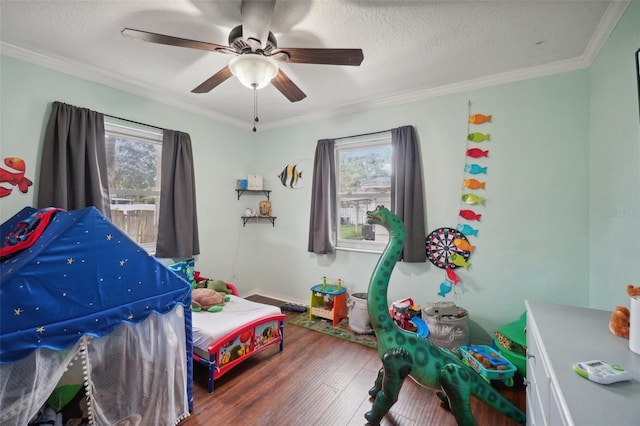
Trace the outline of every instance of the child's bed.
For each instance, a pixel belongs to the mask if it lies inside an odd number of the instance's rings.
[[[257,353],[274,346],[279,345],[279,350],[283,351],[284,323],[285,316],[278,307],[255,302],[238,297],[237,289],[232,284],[226,283],[227,287],[231,292],[230,299],[221,311],[215,313],[204,311],[192,312],[193,352],[194,360],[208,368],[208,390],[211,394],[214,389],[214,380],[220,377],[237,365]]]

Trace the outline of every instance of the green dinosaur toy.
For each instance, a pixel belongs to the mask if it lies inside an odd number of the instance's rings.
[[[442,349],[416,334],[397,327],[389,314],[387,303],[387,290],[391,274],[396,263],[399,259],[405,241],[405,228],[403,223],[398,217],[383,206],[379,206],[373,211],[367,212],[368,223],[381,225],[389,231],[390,239],[373,272],[368,289],[368,310],[372,326],[378,340],[378,352],[384,366],[379,370],[375,385],[368,391],[373,400],[372,409],[364,415],[370,424],[378,425],[383,417],[397,400],[404,379],[409,376],[423,386],[438,390],[437,395],[449,407],[459,426],[476,426],[470,405],[471,394],[521,424],[525,424],[526,416],[522,411],[498,392],[475,371],[450,352]]]

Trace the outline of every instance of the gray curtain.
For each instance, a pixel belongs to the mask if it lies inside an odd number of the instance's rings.
[[[39,180],[37,204],[38,208],[55,207],[71,210],[94,206],[110,219],[109,196],[105,148],[104,121],[103,114],[83,108],[76,107],[59,102],[54,102],[47,127],[45,132]]]
[[[196,207],[195,182],[192,148],[189,134],[171,130],[163,130],[163,137],[161,173],[161,188],[158,233],[156,248],[156,257],[180,259],[189,258],[200,253]]]
[[[310,222],[308,246],[308,251],[313,253],[324,254],[335,252],[337,240],[337,208],[335,158],[334,148],[335,140],[326,139],[318,141],[315,154],[312,188]]]
[[[425,229],[425,222],[422,174],[420,157],[419,144],[415,130],[413,126],[404,126],[391,130],[392,140],[391,210],[404,222],[406,230],[406,238],[401,259],[406,262],[426,262]]]

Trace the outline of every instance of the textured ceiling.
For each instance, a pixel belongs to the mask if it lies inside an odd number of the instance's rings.
[[[349,0],[287,1],[279,0],[270,27],[282,47],[362,48],[365,58],[360,67],[280,63],[281,68],[307,95],[306,99],[292,104],[271,85],[258,92],[259,114],[262,128],[274,127],[500,83],[588,67],[627,6],[629,1],[564,0],[458,1]],[[253,93],[232,77],[207,94],[192,94],[191,90],[225,66],[233,56],[223,54],[129,40],[119,33],[125,27],[227,45],[230,30],[241,23],[240,0],[206,1],[169,0],[87,1],[71,0],[43,1],[1,0],[0,5],[0,47],[2,53],[179,107],[235,125],[250,128],[253,115]]]

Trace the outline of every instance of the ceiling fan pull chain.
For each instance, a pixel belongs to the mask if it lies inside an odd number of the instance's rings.
[[[255,132],[257,131],[255,123],[257,123],[259,120],[258,116],[257,99],[257,90],[255,86],[254,86],[253,92],[254,90],[254,123],[253,132]]]

